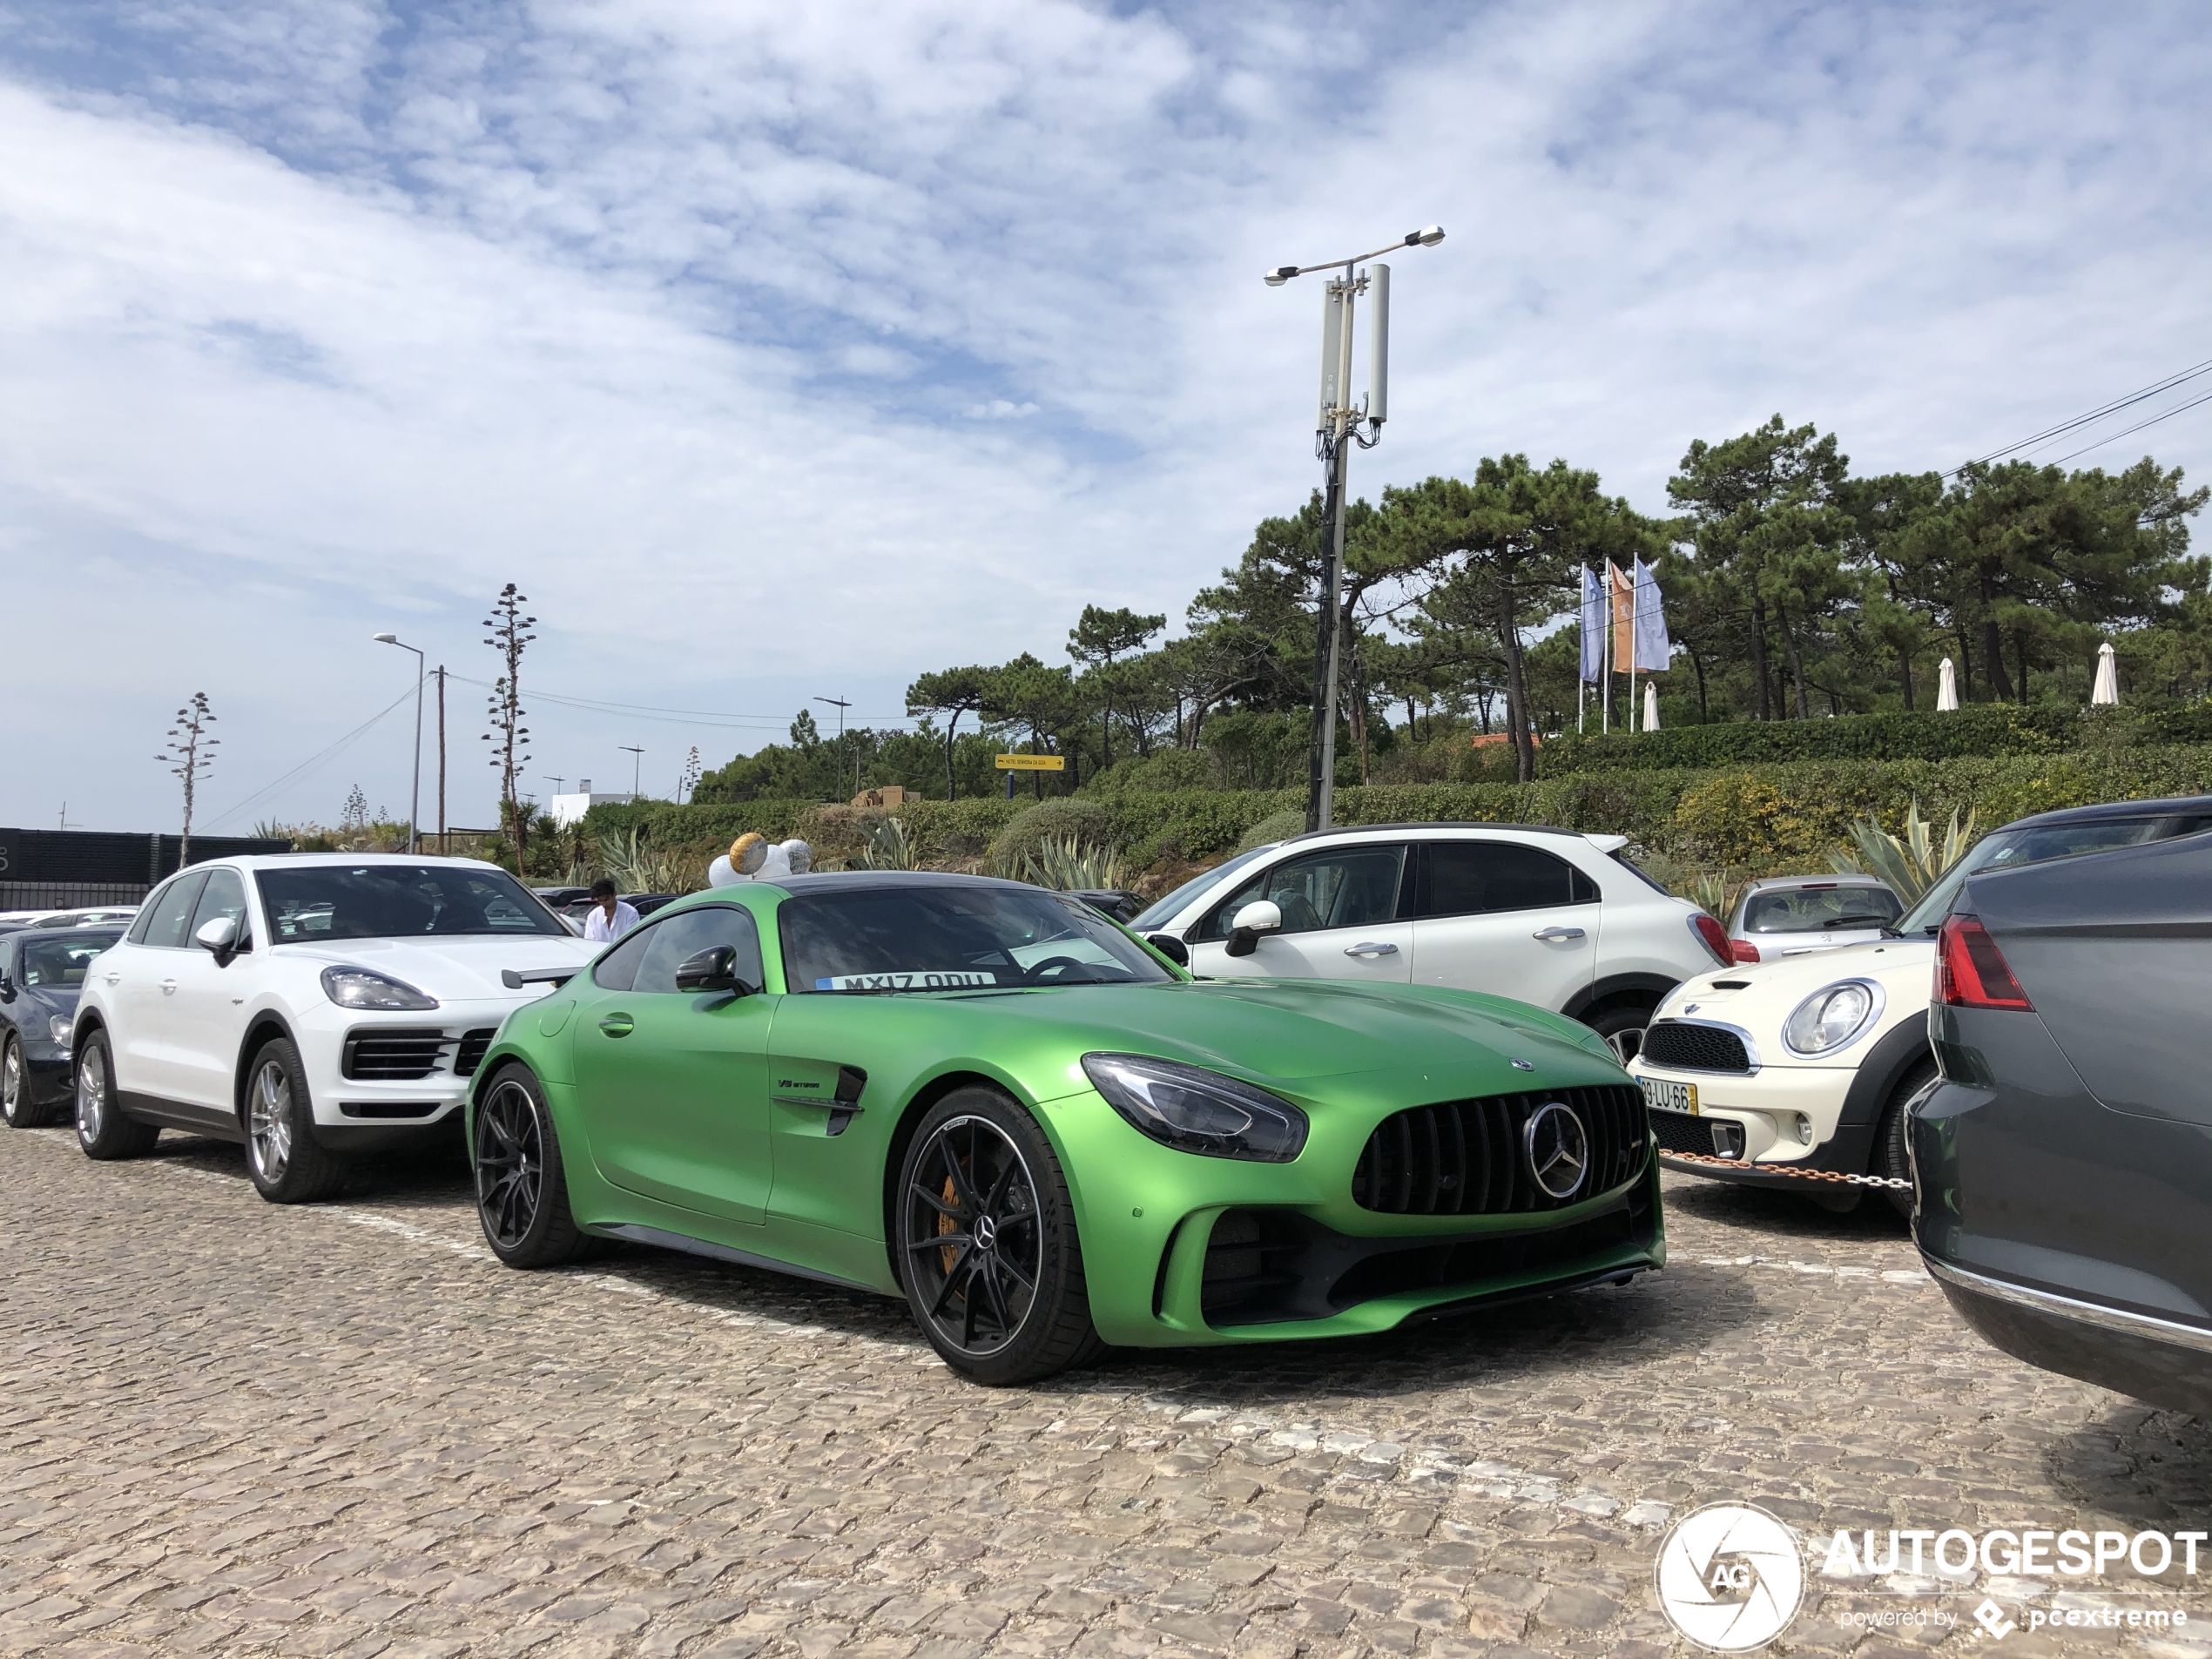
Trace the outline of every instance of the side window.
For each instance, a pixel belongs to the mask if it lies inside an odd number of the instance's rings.
[[[156,888],[141,905],[125,935],[126,941],[136,945],[145,945],[156,914],[182,878],[172,878],[170,882]]]
[[[194,871],[178,877],[147,907],[147,913],[142,919],[143,934],[134,927],[134,941],[158,948],[183,948],[189,940],[189,922],[206,879],[206,872]]]
[[[764,984],[759,933],[750,912],[738,907],[717,906],[683,911],[640,933],[651,934],[631,988],[641,993],[676,993],[676,971],[684,961],[703,950],[726,945],[736,948],[738,978],[757,989]]]
[[[1425,846],[1415,911],[1418,917],[1434,918],[1496,913],[1592,902],[1599,897],[1595,882],[1564,860],[1536,848],[1502,840],[1437,841]]]
[[[1346,846],[1287,860],[1242,884],[1213,912],[1196,937],[1202,940],[1224,939],[1231,933],[1234,915],[1245,905],[1258,900],[1271,900],[1281,909],[1285,934],[1337,927],[1372,926],[1396,919],[1406,850],[1402,845]]]
[[[590,970],[591,981],[601,988],[622,991],[632,990],[641,961],[652,941],[655,928],[642,926],[633,929],[598,959]]]
[[[200,929],[214,920],[228,919],[239,923],[241,948],[246,944],[246,899],[241,879],[236,872],[226,867],[211,871],[185,936],[188,942],[196,938]]]

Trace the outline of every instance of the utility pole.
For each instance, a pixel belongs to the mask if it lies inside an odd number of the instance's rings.
[[[438,683],[437,705],[438,770],[437,799],[437,819],[441,856],[449,856],[446,809],[446,770],[447,766],[445,703],[446,668],[442,664],[435,672]]]
[[[1373,253],[1312,266],[1277,267],[1265,274],[1267,286],[1280,287],[1296,276],[1319,270],[1339,271],[1325,285],[1316,452],[1325,465],[1325,570],[1317,617],[1313,730],[1309,752],[1308,832],[1327,828],[1332,822],[1338,692],[1343,629],[1340,600],[1345,540],[1345,499],[1350,448],[1374,447],[1386,417],[1389,266],[1378,263],[1358,266],[1401,247],[1432,246],[1445,239],[1442,227],[1430,226]],[[1368,396],[1355,407],[1351,396],[1354,307],[1358,295],[1372,293],[1373,310]]]
[[[842,745],[844,728],[845,711],[851,706],[849,701],[840,698],[817,696],[813,700],[837,707],[840,711],[835,750],[837,771],[834,792],[837,799],[843,799]],[[857,780],[858,768],[856,764],[855,790],[857,793]]]
[[[638,780],[641,775],[643,747],[633,745],[617,745],[622,751],[633,753],[633,799],[639,792]]]

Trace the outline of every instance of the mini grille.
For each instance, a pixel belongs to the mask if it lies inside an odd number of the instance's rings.
[[[442,1030],[380,1029],[352,1033],[346,1038],[341,1055],[341,1074],[348,1079],[368,1081],[404,1081],[425,1078],[436,1069],[448,1041]]]
[[[1360,1207],[1386,1214],[1467,1215],[1547,1211],[1586,1200],[1628,1181],[1642,1165],[1646,1145],[1646,1113],[1641,1092],[1635,1087],[1608,1085],[1501,1096],[1413,1109],[1386,1117],[1371,1134],[1354,1172],[1352,1194]],[[1554,1199],[1536,1186],[1528,1171],[1522,1142],[1531,1114],[1553,1100],[1570,1106],[1584,1127],[1590,1163],[1589,1177],[1568,1200]]]
[[[1693,1069],[1747,1073],[1752,1069],[1743,1041],[1734,1033],[1710,1026],[1663,1020],[1648,1026],[1643,1035],[1642,1055],[1649,1063]]]
[[[1685,1114],[1655,1109],[1649,1113],[1654,1139],[1662,1152],[1712,1155],[1714,1149],[1710,1125],[1703,1120]]]
[[[460,1041],[453,1069],[457,1076],[470,1076],[478,1069],[496,1034],[496,1028],[481,1028],[467,1031]]]

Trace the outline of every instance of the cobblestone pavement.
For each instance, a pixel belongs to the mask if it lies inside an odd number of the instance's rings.
[[[1369,1341],[1222,1353],[1123,1354],[1049,1387],[994,1393],[956,1381],[919,1340],[900,1305],[643,1249],[550,1275],[502,1271],[478,1241],[462,1173],[441,1163],[374,1166],[335,1204],[280,1211],[254,1197],[237,1150],[171,1135],[144,1161],[95,1166],[58,1130],[0,1134],[8,1251],[0,1291],[0,1653],[772,1656],[1015,1654],[1658,1654],[1676,1649],[1650,1589],[1656,1542],[1669,1518],[1709,1500],[1753,1500],[1800,1527],[2202,1527],[2212,1489],[2212,1436],[2202,1426],[2019,1366],[1983,1345],[1950,1315],[1886,1208],[1835,1217],[1797,1200],[1669,1177],[1670,1268],[1640,1282]],[[1875,1654],[1928,1647],[2212,1656],[2212,1599],[2182,1583],[1938,1580],[1819,1581],[1779,1649]],[[2127,1631],[1983,1637],[1966,1617],[1986,1594],[2006,1607],[2184,1605],[2199,1621],[2180,1639]],[[1959,1625],[1863,1628],[1845,1616],[1932,1611]]]

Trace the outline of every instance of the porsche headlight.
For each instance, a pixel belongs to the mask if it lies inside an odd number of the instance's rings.
[[[1870,981],[1851,980],[1827,985],[1804,999],[1789,1016],[1783,1031],[1785,1046],[1793,1053],[1807,1058],[1833,1053],[1858,1037],[1878,1014],[1884,998],[1879,986]]]
[[[51,1041],[58,1047],[65,1049],[70,1045],[73,1031],[73,1015],[56,1015],[50,1018],[49,1029]]]
[[[1084,1055],[1081,1064],[1094,1086],[1119,1115],[1144,1135],[1172,1148],[1197,1155],[1284,1163],[1297,1157],[1308,1136],[1308,1121],[1298,1107],[1257,1087],[1204,1069],[1143,1055],[1097,1053]]]
[[[439,1001],[406,982],[368,968],[350,966],[334,966],[323,969],[320,978],[325,993],[334,1003],[344,1008],[369,1011],[421,1011],[439,1008]]]

